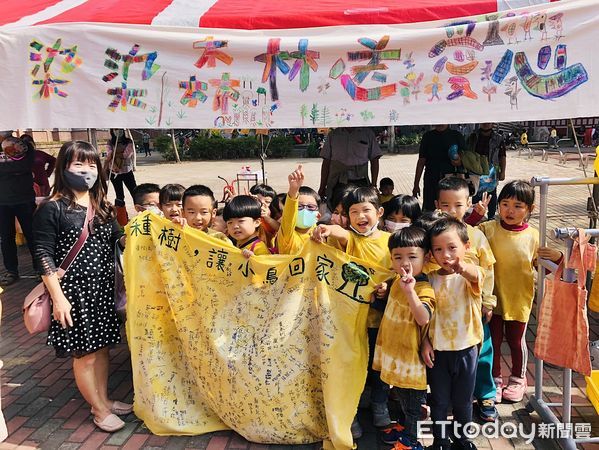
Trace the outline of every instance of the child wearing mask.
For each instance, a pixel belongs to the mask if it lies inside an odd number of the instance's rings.
[[[393,197],[385,203],[383,205],[384,210],[383,217],[384,224],[383,229],[391,233],[408,226],[417,220],[422,213],[420,205],[418,201],[415,197],[408,195],[401,194]]]

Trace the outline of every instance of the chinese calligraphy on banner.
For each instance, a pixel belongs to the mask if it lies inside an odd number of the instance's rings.
[[[155,215],[144,213],[128,224],[125,269],[127,292],[127,332],[131,353],[135,394],[135,412],[154,434],[199,434],[231,428],[253,442],[291,444],[325,441],[326,446],[341,449],[353,448],[350,428],[366,378],[368,354],[366,333],[367,301],[376,284],[389,278],[390,272],[367,265],[327,246],[309,242],[300,254],[264,256],[245,259],[239,250],[196,230],[183,229]]]
[[[195,128],[279,128],[454,123],[562,118],[599,115],[599,89],[593,43],[599,41],[599,16],[592,0],[570,0],[446,21],[396,25],[355,25],[304,29],[259,31],[72,23],[67,27],[52,24],[0,29],[0,58],[11,63],[0,67],[6,101],[0,116],[0,129],[66,127]],[[17,110],[11,105],[28,103]]]

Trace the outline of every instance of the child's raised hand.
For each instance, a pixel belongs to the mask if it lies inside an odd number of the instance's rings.
[[[242,255],[247,259],[254,255],[254,252],[248,249],[243,249],[242,251]]]
[[[292,198],[297,198],[298,193],[300,188],[303,184],[304,180],[304,175],[301,163],[288,177],[289,187],[288,195]]]
[[[556,263],[562,258],[562,254],[560,251],[553,249],[549,247],[540,247],[538,250],[538,257],[540,258],[549,260]]]
[[[429,368],[433,368],[434,364],[435,355],[434,354],[434,350],[432,344],[427,336],[425,336],[422,342],[421,347],[421,356],[425,365]]]
[[[450,267],[453,272],[457,274],[461,274],[463,273],[465,268],[463,260],[462,262],[459,257],[455,257],[457,258],[451,263],[450,262]]]
[[[329,227],[325,225],[317,225],[313,230],[311,235],[311,239],[319,243],[325,242],[326,238],[331,234],[331,231]]]
[[[185,227],[187,225],[187,221],[185,218],[181,217],[173,217],[172,222],[181,226],[181,227]]]
[[[413,290],[415,285],[416,281],[413,275],[413,270],[412,266],[410,262],[408,262],[408,270],[405,270],[402,266],[400,269],[401,273],[400,274],[400,288],[404,291],[408,291]]]
[[[482,196],[481,200],[474,205],[474,211],[482,217],[483,217],[487,214],[488,210],[488,206],[491,200],[491,195],[489,195],[486,191]]]

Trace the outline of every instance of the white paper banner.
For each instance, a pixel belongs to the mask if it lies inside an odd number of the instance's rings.
[[[573,0],[453,21],[391,26],[377,25],[258,31],[89,24],[64,24],[0,29],[0,78],[4,84],[0,110],[0,129],[113,127],[150,128],[281,128],[359,126],[535,120],[599,115],[598,57],[599,17],[595,0]]]

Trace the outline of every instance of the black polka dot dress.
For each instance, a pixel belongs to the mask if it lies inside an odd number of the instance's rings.
[[[82,356],[121,342],[119,320],[116,313],[114,299],[114,244],[120,233],[117,222],[100,224],[96,218],[93,228],[82,249],[60,282],[64,295],[72,306],[71,315],[74,326],[63,329],[59,321],[52,320],[48,336],[47,343],[55,348],[57,356]],[[34,218],[34,229],[36,262],[44,274],[55,271],[79,237],[85,220],[86,208],[79,206],[71,207],[66,200],[53,201],[41,206]],[[42,230],[50,225],[54,225],[54,236],[50,236]],[[53,253],[52,261],[48,261],[49,253]],[[53,238],[55,242],[47,242]],[[50,251],[49,246],[55,247]]]

